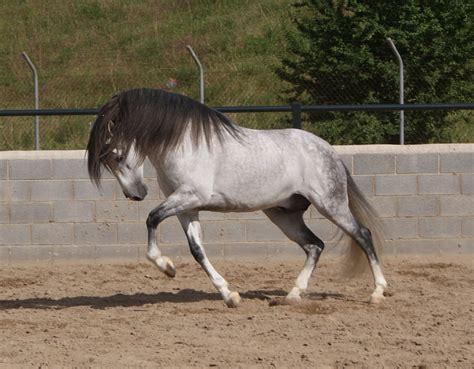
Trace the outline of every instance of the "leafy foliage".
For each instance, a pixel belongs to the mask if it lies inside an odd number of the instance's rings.
[[[393,39],[405,63],[405,103],[469,102],[473,100],[474,92],[472,57],[474,53],[472,11],[473,3],[454,0],[425,1],[421,0],[396,1],[342,0],[308,0],[294,4],[293,20],[296,27],[287,33],[289,55],[282,60],[282,67],[277,71],[280,77],[292,85],[286,92],[290,99],[315,104],[394,103],[398,103],[399,83],[397,63],[387,41],[389,37]],[[313,130],[332,143],[396,143],[398,139],[398,113],[388,113],[370,115],[363,113],[329,113],[309,116],[309,121],[314,124]],[[407,143],[423,143],[446,140],[446,127],[454,120],[446,119],[448,112],[414,112],[406,115],[405,135]]]

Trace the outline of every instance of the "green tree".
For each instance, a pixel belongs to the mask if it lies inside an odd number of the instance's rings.
[[[293,15],[295,27],[287,32],[289,51],[277,73],[292,86],[286,92],[291,100],[297,100],[310,104],[398,103],[398,65],[387,41],[388,37],[392,38],[404,60],[405,68],[405,103],[472,102],[474,95],[473,71],[474,39],[472,18],[473,6],[471,1],[445,0],[409,0],[405,1],[351,0],[308,0],[295,3]],[[398,112],[372,114],[359,112],[316,114],[309,116],[312,130],[334,144],[393,143],[398,142]],[[405,135],[407,143],[425,143],[443,140],[443,133],[452,120],[446,119],[448,112],[429,112],[407,113]]]

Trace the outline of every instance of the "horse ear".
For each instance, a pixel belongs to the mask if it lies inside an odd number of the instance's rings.
[[[112,131],[114,126],[114,123],[111,119],[107,124],[107,130],[109,134],[109,136],[106,141],[106,144],[110,144],[112,140],[113,135]]]
[[[112,131],[114,127],[114,121],[110,120],[107,125],[107,128],[108,132],[112,138],[113,134]]]

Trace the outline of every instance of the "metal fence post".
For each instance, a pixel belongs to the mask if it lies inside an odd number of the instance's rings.
[[[200,61],[194,51],[190,45],[187,45],[186,47],[188,51],[191,55],[193,59],[198,67],[199,73],[199,85],[200,87],[199,92],[200,98],[200,102],[204,104],[204,73],[202,65]]]
[[[34,86],[35,102],[35,110],[39,109],[39,99],[38,78],[37,69],[30,59],[26,53],[27,52],[22,52],[22,56],[25,60],[29,66],[32,71],[33,75]],[[34,125],[34,144],[35,150],[39,150],[40,148],[39,135],[39,116],[37,115],[35,116]]]
[[[399,102],[402,106],[404,103],[404,68],[403,61],[396,47],[391,38],[387,38],[388,41],[394,53],[397,58],[399,66],[399,76],[400,80],[399,93]],[[400,110],[400,144],[404,146],[404,110]]]
[[[301,129],[301,103],[299,102],[293,102],[291,103],[292,119],[292,127],[294,128]]]

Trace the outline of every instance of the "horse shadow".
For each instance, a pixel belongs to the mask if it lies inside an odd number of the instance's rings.
[[[49,310],[59,310],[67,308],[84,306],[100,310],[117,307],[139,307],[150,304],[157,305],[165,303],[189,303],[207,301],[218,301],[222,300],[221,296],[216,292],[208,292],[191,289],[184,289],[175,293],[171,292],[162,292],[151,294],[146,293],[124,294],[118,294],[107,296],[85,296],[65,297],[57,299],[51,298],[32,298],[8,300],[0,300],[0,310],[30,309]],[[240,293],[242,298],[247,299],[265,300],[270,301],[275,298],[281,298],[286,296],[287,292],[282,290],[252,290]],[[342,299],[345,295],[325,293],[311,293],[304,297],[313,300],[323,300],[329,298]]]
[[[118,294],[107,296],[85,296],[65,297],[57,299],[51,298],[33,298],[5,300],[0,300],[0,310],[31,309],[49,309],[58,310],[66,308],[85,306],[100,310],[117,307],[138,307],[150,304],[177,303],[188,303],[204,301],[214,301],[222,300],[221,296],[216,292],[208,292],[191,289],[184,289],[175,293],[171,292],[162,292],[151,294],[146,293],[124,294]],[[280,290],[266,291],[255,290],[241,293],[242,297],[248,299],[255,299],[266,300],[271,296],[285,295],[285,292]]]

